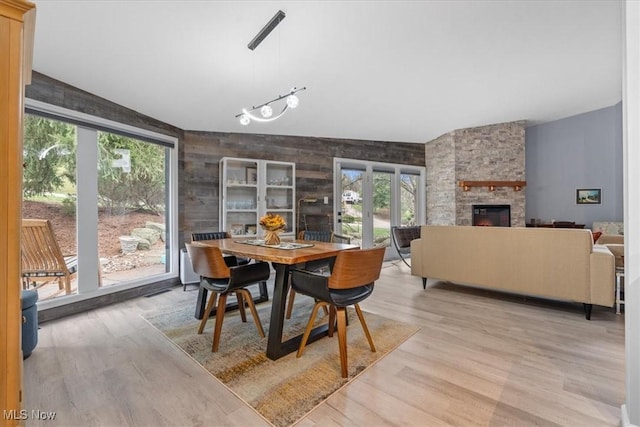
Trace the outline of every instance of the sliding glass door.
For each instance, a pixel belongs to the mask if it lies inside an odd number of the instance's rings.
[[[335,206],[335,223],[334,228],[338,234],[349,236],[352,243],[357,244],[364,248],[382,246],[387,247],[387,259],[397,256],[391,240],[391,226],[425,224],[425,169],[421,167],[375,162],[334,158]]]

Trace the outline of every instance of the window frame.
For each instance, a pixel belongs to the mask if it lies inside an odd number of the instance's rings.
[[[169,242],[167,262],[168,272],[104,287],[97,287],[97,272],[98,235],[91,236],[82,243],[78,238],[79,261],[78,278],[83,277],[83,283],[89,283],[83,287],[83,292],[39,302],[38,309],[52,308],[109,294],[178,277],[178,162],[179,142],[178,138],[125,124],[31,99],[25,97],[25,114],[32,114],[77,125],[78,146],[82,137],[86,138],[94,135],[97,147],[98,131],[109,132],[141,140],[168,148],[169,156],[167,164],[167,178],[166,191],[168,196],[167,211],[167,235]],[[88,200],[80,201],[80,193],[78,197],[78,210],[91,203],[92,196],[90,189]],[[96,165],[97,157],[96,159],[86,158],[77,164]],[[97,211],[96,218],[87,218],[89,226],[95,223],[97,229]],[[82,249],[81,245],[89,246],[93,243],[94,248],[88,251]],[[90,252],[83,264],[80,255]],[[93,170],[97,184],[97,172],[94,165]],[[83,238],[93,233],[81,233]],[[78,219],[77,227],[81,229],[82,225]],[[84,264],[86,273],[81,273]],[[97,197],[97,185],[95,191]]]

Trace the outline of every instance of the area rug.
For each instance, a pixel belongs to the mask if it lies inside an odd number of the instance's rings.
[[[226,313],[222,331],[219,352],[211,353],[214,319],[209,320],[203,334],[197,335],[198,322],[193,315],[193,301],[181,305],[143,314],[146,320],[272,424],[279,427],[290,426],[374,363],[390,352],[416,332],[420,328],[391,320],[373,313],[363,312],[377,351],[371,352],[354,310],[349,309],[348,346],[349,378],[341,378],[337,336],[326,337],[308,345],[300,359],[293,353],[272,362],[265,354],[267,339],[259,337],[251,316],[247,310],[247,323],[242,323],[238,311],[233,311]],[[303,332],[312,308],[311,299],[298,296],[291,320],[286,320],[283,334],[285,339]],[[264,329],[268,335],[271,302],[258,304],[258,310]],[[327,322],[321,310],[316,323]]]

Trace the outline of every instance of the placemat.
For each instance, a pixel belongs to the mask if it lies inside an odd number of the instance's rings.
[[[276,245],[267,245],[264,240],[255,239],[253,240],[236,240],[233,242],[253,245],[286,250],[290,250],[310,247],[315,246],[312,244],[307,244],[292,242],[282,242]]]

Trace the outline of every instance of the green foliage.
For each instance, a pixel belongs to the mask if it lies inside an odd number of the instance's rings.
[[[26,198],[53,192],[64,184],[64,177],[75,183],[75,127],[65,123],[30,115],[24,115],[24,152],[23,191]]]
[[[373,173],[373,203],[374,211],[381,209],[390,207],[390,194],[391,188],[390,181],[390,177],[388,174],[380,173]]]
[[[165,175],[164,170],[165,156],[163,147],[153,144],[109,133],[99,132],[99,168],[98,191],[101,204],[111,210],[122,212],[128,209],[144,208],[157,213],[164,211],[165,193]],[[125,156],[115,150],[127,150],[130,161],[130,171],[118,165]]]
[[[62,200],[62,211],[64,215],[69,216],[75,216],[76,210],[76,202],[77,198],[75,194],[68,194],[66,198]]]
[[[158,213],[164,210],[165,198],[165,149],[157,145],[109,133],[99,132],[98,189],[100,203],[111,210],[116,209],[123,213],[130,209],[143,208]],[[73,191],[76,181],[76,126],[32,115],[26,115],[24,125],[24,197],[42,196],[48,193]],[[130,169],[126,170],[116,163],[123,156],[115,150],[128,150],[130,161]],[[63,202],[66,212],[71,215],[75,213],[75,196],[70,194]]]

